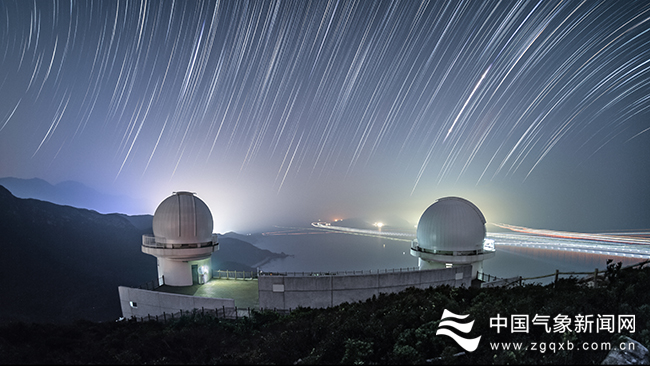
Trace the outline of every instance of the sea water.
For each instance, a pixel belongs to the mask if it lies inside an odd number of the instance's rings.
[[[390,269],[402,269],[418,267],[418,259],[410,255],[410,241],[406,239],[396,240],[373,236],[322,231],[306,230],[278,230],[255,236],[254,245],[262,249],[289,254],[289,257],[272,260],[260,266],[259,270],[271,272],[296,272],[371,271]],[[483,268],[484,273],[501,278],[510,278],[520,276],[527,278],[553,274],[552,276],[528,282],[548,283],[554,280],[554,271],[567,272],[593,272],[597,268],[600,272],[605,271],[608,259],[628,265],[642,261],[646,258],[620,256],[561,250],[554,250],[516,246],[531,237],[511,235],[507,239],[500,235],[492,236],[489,232],[487,237],[495,240],[496,253],[494,257],[484,261]],[[544,238],[536,240],[550,246],[571,243],[573,239]],[[606,247],[607,243],[600,246]]]

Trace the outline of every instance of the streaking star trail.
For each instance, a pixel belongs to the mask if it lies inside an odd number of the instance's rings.
[[[208,204],[224,208],[215,215],[216,230],[227,230],[254,222],[274,223],[296,217],[315,219],[342,208],[348,216],[381,209],[402,215],[421,209],[437,198],[453,193],[481,202],[504,202],[502,216],[494,220],[533,226],[540,219],[549,227],[565,225],[579,231],[590,225],[635,228],[650,226],[647,212],[650,145],[650,3],[623,1],[336,1],[247,1],[67,0],[39,1],[1,0],[0,13],[0,176],[37,177],[54,182],[77,180],[101,190],[149,198],[152,206],[175,189],[198,191]],[[573,211],[564,217],[544,214],[557,206],[584,207],[590,218],[583,223]],[[390,196],[385,208],[376,202]],[[394,198],[400,205],[387,207]]]

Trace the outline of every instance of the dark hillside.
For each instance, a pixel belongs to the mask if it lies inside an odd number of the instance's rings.
[[[12,319],[40,321],[68,321],[80,318],[95,320],[108,320],[117,318],[121,314],[117,292],[117,285],[137,285],[156,278],[156,259],[144,254],[140,250],[141,236],[144,231],[134,227],[124,216],[116,214],[104,215],[90,210],[58,205],[33,199],[20,199],[15,197],[4,187],[0,186],[0,247],[2,251],[0,258],[0,286],[3,290],[3,295],[0,299],[0,322]]]

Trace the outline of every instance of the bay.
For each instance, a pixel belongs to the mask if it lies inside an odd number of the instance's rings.
[[[289,257],[272,260],[259,266],[260,270],[270,272],[321,272],[370,271],[413,268],[417,267],[418,259],[410,255],[410,240],[406,239],[395,240],[384,237],[313,230],[306,228],[294,228],[292,229],[278,229],[249,237],[250,241],[259,248],[289,254]],[[554,274],[556,270],[563,272],[593,272],[597,268],[601,271],[605,271],[608,259],[628,265],[640,262],[648,258],[619,256],[561,250],[555,250],[516,246],[518,238],[515,234],[506,239],[501,235],[488,233],[487,237],[495,240],[496,256],[484,262],[484,273],[501,278],[509,278],[519,276],[526,278]],[[571,239],[543,238],[536,237],[536,240],[550,246],[575,242]],[[531,281],[545,284],[554,280],[554,276]],[[530,241],[530,236],[521,236],[521,242]]]

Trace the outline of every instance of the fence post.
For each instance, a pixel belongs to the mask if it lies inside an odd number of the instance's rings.
[[[224,319],[226,318],[225,305],[222,305],[223,315]]]
[[[205,315],[204,307],[202,307],[202,315]]]
[[[166,322],[166,315],[164,311],[163,313],[163,318],[165,324]]]
[[[238,317],[238,310],[236,306],[235,307],[235,318],[237,321]]]
[[[559,275],[559,269],[556,269],[555,278],[555,284],[557,284]]]
[[[595,268],[594,277],[594,288],[597,287],[597,280],[598,272],[598,268]]]
[[[180,309],[180,314],[181,318],[183,315],[183,311],[184,310]]]

